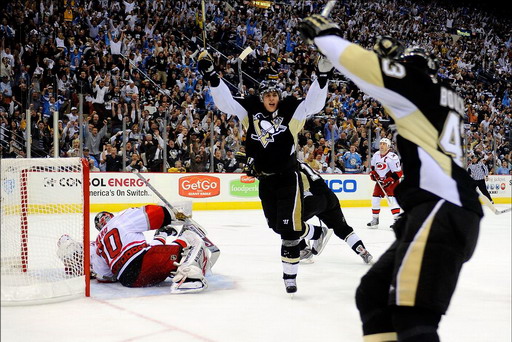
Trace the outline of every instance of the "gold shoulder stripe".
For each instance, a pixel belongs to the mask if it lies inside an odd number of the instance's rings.
[[[357,45],[351,43],[339,57],[339,63],[344,66],[347,70],[355,76],[366,82],[380,87],[384,86],[378,58],[376,54]]]

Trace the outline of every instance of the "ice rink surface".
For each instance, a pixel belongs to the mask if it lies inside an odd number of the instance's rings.
[[[307,342],[362,341],[360,322],[354,299],[355,290],[361,277],[369,268],[345,243],[333,235],[323,253],[311,264],[300,264],[298,279],[298,291],[293,299],[285,293],[280,258],[280,241],[277,235],[268,229],[261,210],[241,210],[237,211],[194,211],[194,219],[208,230],[210,239],[220,247],[221,255],[209,278],[209,288],[203,293],[172,295],[168,293],[169,282],[157,287],[137,289],[125,288],[118,284],[98,284],[93,280],[91,297],[58,303],[33,306],[1,308],[1,342],[85,341],[212,342]],[[464,269],[447,315],[441,321],[439,332],[442,341],[511,342],[511,214],[495,215],[486,208],[476,252]],[[344,208],[346,218],[375,257],[380,256],[393,240],[394,234],[388,227],[392,220],[389,211],[383,208],[380,229],[370,230],[365,227],[371,216],[369,208]]]

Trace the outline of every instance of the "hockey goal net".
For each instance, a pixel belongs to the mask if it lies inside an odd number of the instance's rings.
[[[45,159],[0,159],[1,169],[1,305],[17,305],[43,303],[65,300],[82,296],[89,296],[89,192],[88,165],[79,158],[49,158]],[[74,245],[66,244],[59,248],[61,237],[66,234],[70,241],[77,241]]]

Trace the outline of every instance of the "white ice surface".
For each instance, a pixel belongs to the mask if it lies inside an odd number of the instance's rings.
[[[168,282],[153,288],[134,289],[125,288],[118,284],[97,284],[93,280],[91,297],[66,302],[33,306],[1,308],[1,342],[85,341],[190,342],[200,341],[231,342],[309,342],[362,341],[360,322],[354,299],[355,290],[361,277],[369,268],[345,243],[333,235],[322,255],[317,257],[313,264],[299,265],[298,291],[292,300],[285,292],[281,277],[280,242],[278,236],[267,228],[262,212],[258,210],[237,211],[194,211],[194,219],[208,229],[210,239],[221,248],[221,255],[209,278],[209,288],[203,293],[172,295],[168,293]],[[486,215],[482,222],[480,238],[474,256],[465,266],[448,313],[441,322],[439,331],[442,341],[511,342],[511,214],[495,215],[486,209]],[[391,214],[384,209],[381,215],[381,227],[375,231],[364,227],[371,217],[369,208],[344,208],[345,216],[374,256],[380,256],[393,240],[393,232],[387,228],[391,222]]]

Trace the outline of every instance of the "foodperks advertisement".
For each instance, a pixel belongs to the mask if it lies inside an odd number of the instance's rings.
[[[159,173],[143,173],[143,175],[164,198],[171,203],[192,201],[194,210],[260,209],[261,205],[258,196],[258,180],[243,174],[230,174],[208,173],[199,174]],[[104,172],[100,173],[92,172],[90,176],[90,193],[91,213],[103,210],[119,211],[129,207],[162,202],[142,180],[132,173],[114,173]],[[366,174],[360,175],[323,175],[327,184],[341,201],[342,206],[371,206],[371,200],[374,184]],[[511,203],[511,197],[512,181],[510,176],[490,176],[488,183],[489,190],[497,203]],[[387,202],[383,200],[381,205],[386,206]]]

